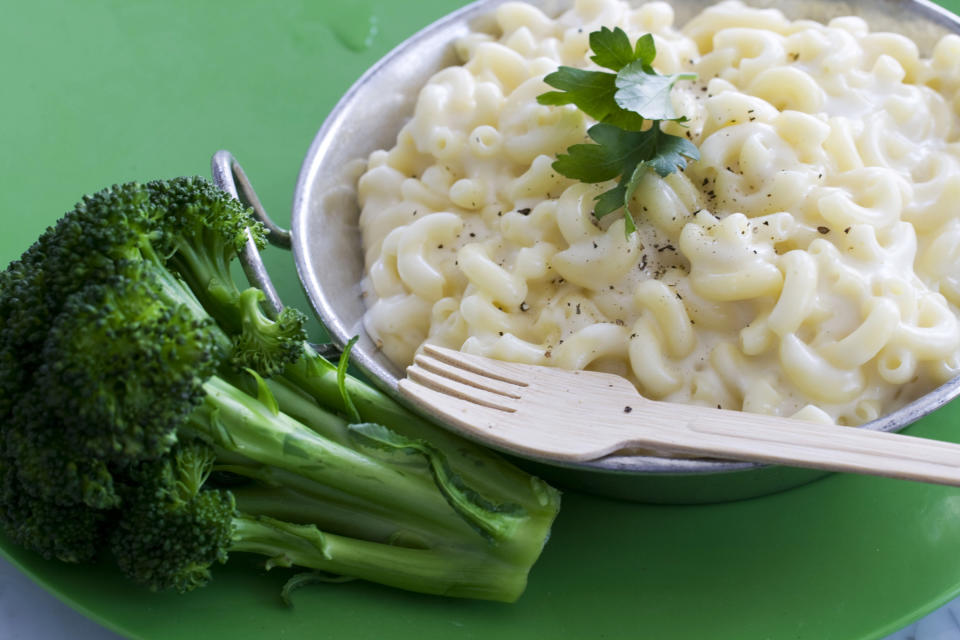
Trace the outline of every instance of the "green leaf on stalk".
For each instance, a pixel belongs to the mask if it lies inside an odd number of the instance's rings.
[[[462,477],[453,472],[442,451],[424,440],[408,438],[378,423],[361,423],[348,425],[349,434],[359,443],[384,451],[420,456],[428,465],[435,483],[449,505],[479,534],[491,544],[510,535],[526,512],[520,505],[494,503],[466,484]]]
[[[252,376],[255,381],[257,389],[257,399],[268,408],[274,416],[279,415],[279,405],[274,394],[263,378],[257,372],[250,368],[245,368],[245,371]]]
[[[346,377],[350,353],[359,336],[354,336],[346,344],[340,356],[337,368],[337,386],[349,419],[353,422],[361,422],[361,417],[346,387]]]

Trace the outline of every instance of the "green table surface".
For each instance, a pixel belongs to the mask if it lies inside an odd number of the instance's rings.
[[[147,639],[402,638],[731,638],[852,639],[881,637],[960,594],[960,490],[865,477],[832,476],[799,489],[763,498],[710,506],[656,506],[633,504],[568,492],[553,535],[520,603],[509,605],[447,600],[395,591],[357,582],[298,591],[295,610],[282,608],[277,594],[284,577],[240,560],[218,570],[212,586],[187,596],[147,594],[120,580],[109,567],[72,567],[44,561],[0,539],[0,552],[43,585],[87,615],[128,636]],[[13,259],[82,195],[112,183],[188,174],[208,175],[212,152],[228,148],[243,164],[266,207],[282,225],[288,222],[294,184],[309,143],[334,102],[369,65],[414,31],[463,4],[457,0],[427,0],[405,3],[374,0],[205,1],[201,0],[6,0],[0,20],[0,266]],[[271,248],[265,258],[286,302],[308,308],[288,253]],[[911,427],[911,434],[960,442],[960,405],[953,404]],[[960,0],[943,0],[948,9],[960,11]]]

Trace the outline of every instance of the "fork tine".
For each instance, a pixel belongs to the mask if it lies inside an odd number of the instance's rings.
[[[429,414],[470,439],[477,439],[488,444],[496,446],[510,445],[509,440],[504,441],[499,426],[509,419],[511,414],[498,409],[482,406],[456,398],[423,385],[408,378],[399,380],[398,387],[401,394],[409,401]]]
[[[477,428],[473,426],[479,421],[489,425],[499,424],[502,419],[510,413],[498,409],[482,406],[456,398],[421,384],[408,378],[399,380],[398,387],[400,393],[413,403],[434,416],[442,419],[446,422],[466,429],[469,433],[474,433]]]
[[[422,348],[424,353],[452,366],[460,368],[485,377],[524,387],[529,385],[516,371],[517,367],[523,365],[514,365],[477,356],[425,343]]]
[[[446,378],[458,381],[476,388],[515,399],[520,398],[518,386],[502,382],[495,378],[479,375],[469,370],[453,366],[430,356],[421,354],[414,357],[414,364]]]
[[[489,392],[470,385],[465,384],[428,370],[415,364],[407,368],[407,378],[435,391],[482,406],[512,413],[517,410],[509,404],[513,398]]]

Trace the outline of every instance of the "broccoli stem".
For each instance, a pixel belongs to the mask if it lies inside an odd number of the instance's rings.
[[[346,390],[363,421],[387,425],[392,429],[410,438],[427,440],[446,452],[451,462],[471,485],[493,491],[497,495],[515,495],[520,487],[530,482],[532,477],[486,449],[468,442],[462,438],[440,428],[413,413],[376,388],[347,374],[345,381]],[[337,382],[337,368],[317,354],[309,345],[305,345],[304,356],[284,370],[282,377],[311,398],[319,405],[341,413],[347,412]],[[530,492],[543,495],[536,500],[545,504],[555,502],[558,493],[535,478]],[[280,394],[276,394],[282,410],[287,410]]]
[[[244,513],[262,515],[298,524],[314,524],[326,531],[369,541],[416,548],[428,548],[440,545],[453,546],[464,544],[475,545],[479,539],[474,531],[460,521],[455,528],[442,528],[413,515],[398,512],[380,505],[372,505],[360,498],[341,492],[334,488],[304,479],[279,469],[261,467],[248,476],[261,480],[229,489],[235,498],[238,509]],[[244,473],[235,466],[217,466],[218,470]],[[261,481],[263,469],[269,469],[269,480]]]
[[[260,304],[265,298],[265,294],[259,289],[252,287],[238,293],[237,301],[242,325],[247,325],[252,333],[262,337],[266,340],[278,332],[277,323],[265,315],[260,308]]]
[[[275,376],[265,380],[274,396],[282,412],[302,422],[322,436],[345,446],[350,446],[348,426],[346,420],[334,421],[315,421],[311,418],[319,408],[324,406],[284,376]],[[330,407],[342,415],[341,405]],[[331,381],[336,384],[335,374]]]
[[[180,274],[199,299],[206,311],[210,315],[230,334],[240,331],[239,295],[240,291],[230,273],[229,261],[233,255],[232,251],[224,246],[224,239],[201,236],[190,241],[181,241],[177,246],[177,252],[169,258],[169,267]],[[193,242],[198,242],[201,246],[195,246]]]
[[[320,531],[316,526],[294,524],[262,516],[249,516],[241,513],[234,518],[231,551],[250,552],[270,557],[272,566],[299,566],[355,577],[417,592],[448,596],[513,602],[523,593],[527,579],[527,566],[500,561],[486,553],[457,548],[418,549],[354,539]]]
[[[500,523],[512,520],[512,515],[493,512],[456,512],[438,489],[431,474],[420,465],[393,463],[370,456],[321,436],[315,431],[283,413],[275,413],[263,403],[215,375],[203,384],[206,395],[204,402],[189,418],[189,428],[225,450],[237,453],[255,462],[285,470],[318,483],[333,486],[367,505],[377,505],[392,512],[411,514],[442,530],[462,530],[463,518],[473,517],[467,524],[482,530],[508,528]],[[340,424],[343,420],[317,407],[310,424]]]
[[[516,553],[519,561],[533,561],[541,551],[543,542],[559,507],[560,493],[538,478],[528,474],[491,451],[469,442],[422,419],[373,386],[347,375],[345,381],[346,390],[363,421],[387,425],[402,436],[429,442],[444,452],[450,465],[462,478],[465,483],[492,500],[517,503],[527,512],[520,526],[522,530],[509,535],[502,553]],[[304,356],[286,368],[281,377],[274,377],[270,382],[281,411],[294,415],[314,428],[318,428],[305,418],[313,403],[343,413],[347,412],[337,380],[337,369],[306,344]],[[344,437],[336,431],[323,431],[324,436],[335,439]]]

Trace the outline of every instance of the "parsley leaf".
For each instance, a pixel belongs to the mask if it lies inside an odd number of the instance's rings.
[[[594,214],[598,219],[623,207],[627,236],[637,229],[628,205],[645,173],[651,169],[662,177],[686,168],[688,162],[699,160],[699,150],[688,139],[663,132],[659,126],[662,121],[685,122],[686,118],[676,114],[670,99],[670,92],[677,81],[695,79],[697,75],[688,73],[663,76],[651,69],[657,52],[652,34],[643,35],[632,47],[624,30],[603,27],[589,36],[593,62],[616,73],[579,69],[563,66],[545,77],[545,82],[558,90],[538,95],[538,103],[548,105],[572,104],[597,121],[587,132],[593,143],[571,145],[565,154],[559,154],[552,167],[562,175],[588,183],[598,183],[620,178],[616,186],[598,195],[595,200]]]
[[[661,177],[665,177],[671,173],[685,169],[689,160],[699,160],[699,152],[696,146],[687,138],[664,133],[656,125],[650,130],[652,139],[649,144],[653,151],[647,163],[651,169],[655,170]]]
[[[594,214],[598,219],[623,207],[624,202],[627,195],[627,186],[622,182],[615,187],[601,194],[595,198],[595,205]],[[626,216],[628,228],[634,223],[631,216],[627,210]]]
[[[584,70],[561,65],[557,71],[546,76],[544,80],[548,84],[560,90],[541,94],[537,99],[540,104],[554,105],[575,104],[580,110],[597,120],[602,121],[616,104],[614,97],[617,89],[615,84],[616,75],[608,73]]]
[[[652,34],[647,33],[639,38],[635,46],[635,58],[648,66],[648,71],[653,72],[651,67],[656,55],[655,43]]]
[[[630,44],[627,34],[618,27],[611,31],[606,27],[602,27],[600,31],[594,32],[589,35],[589,41],[591,49],[594,53],[591,60],[600,66],[617,71],[638,59],[634,49]]]
[[[646,133],[625,131],[609,123],[598,123],[588,129],[588,134],[597,144],[579,144],[569,147],[566,154],[559,154],[553,166],[555,170],[568,177],[587,183],[603,182],[632,171],[633,167],[647,158],[649,141]]]
[[[615,100],[617,76],[612,73],[584,70],[566,66],[562,66],[556,71],[543,78],[547,84],[561,90],[542,94],[536,98],[540,104],[557,106],[568,104],[573,104],[586,114],[600,122],[609,122],[627,130],[640,130],[644,123],[644,118],[636,113],[619,106]]]
[[[685,169],[690,159],[699,159],[699,152],[695,145],[685,138],[664,133],[659,129],[659,123],[655,123],[649,131],[651,139],[649,143],[653,150],[651,158],[637,164],[631,173],[626,185],[622,183],[611,191],[618,192],[623,189],[621,202],[625,209],[625,231],[628,235],[637,229],[629,208],[629,203],[644,174],[648,170],[653,170],[663,178],[673,172]]]
[[[642,114],[645,118],[653,120],[685,120],[676,116],[669,94],[677,80],[692,80],[696,78],[696,74],[675,74],[663,76],[650,71],[648,65],[639,60],[622,68],[616,76],[614,98],[617,105],[624,109]]]
[[[689,159],[698,157],[698,150],[688,139],[662,132],[658,121],[653,121],[651,128],[641,132],[626,131],[607,123],[599,123],[589,128],[588,134],[597,144],[579,144],[569,147],[566,154],[559,154],[552,168],[566,176],[587,183],[603,182],[622,176],[617,186],[599,195],[596,200],[594,214],[598,219],[623,207],[630,201],[646,170],[652,170],[662,177],[687,167]],[[625,211],[627,234],[632,233],[636,227],[628,206]]]

